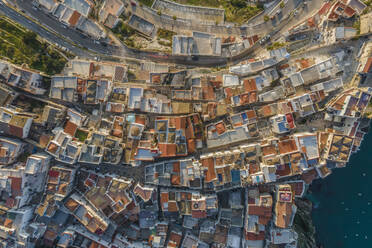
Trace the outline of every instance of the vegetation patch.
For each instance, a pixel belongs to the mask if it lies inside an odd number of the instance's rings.
[[[124,41],[129,37],[135,34],[135,30],[131,27],[125,23],[121,20],[119,22],[113,30],[112,28],[113,33],[122,41]]]
[[[275,42],[270,45],[268,46],[267,47],[268,50],[273,50],[281,48],[286,46],[287,44],[284,42]]]
[[[87,139],[88,133],[79,129],[78,128],[75,134],[75,137],[79,139],[80,142],[83,142]]]
[[[364,0],[363,3],[367,5],[367,7],[363,12],[362,14],[366,14],[371,11],[372,7],[372,0]]]
[[[161,39],[166,39],[164,40],[172,41],[173,34],[174,35],[176,35],[176,33],[172,31],[160,28],[159,28],[157,32],[157,37]]]
[[[151,7],[154,1],[155,0],[139,0],[140,4],[147,5],[145,6]]]
[[[357,31],[357,35],[361,34],[360,33],[360,18],[358,18],[358,19],[354,21],[353,25],[353,29],[354,27]]]
[[[172,0],[175,2],[183,4],[202,6],[208,7],[221,8],[225,10],[225,18],[227,22],[232,22],[240,24],[244,23],[257,14],[263,10],[263,6],[261,5],[250,4],[245,0]]]
[[[20,26],[12,23],[3,17],[0,17],[0,55],[9,59],[12,63],[21,65],[24,64],[28,64],[30,68],[42,71],[47,74],[52,75],[60,73],[64,67],[67,61],[61,54],[60,52],[53,48],[47,43],[43,41],[40,41],[35,33],[24,29]]]

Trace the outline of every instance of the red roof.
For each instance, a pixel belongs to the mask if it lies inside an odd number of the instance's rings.
[[[290,183],[290,187],[291,186],[293,191],[294,191],[295,196],[301,196],[303,192],[304,186],[304,182],[300,181],[301,182]]]
[[[64,131],[64,132],[71,135],[72,136],[74,136],[77,129],[77,125],[75,123],[68,121],[67,122],[65,126]]]
[[[212,181],[216,179],[216,174],[214,164],[214,160],[211,156],[211,158],[202,159],[201,162],[203,167],[205,167],[208,169],[205,172],[205,176],[206,176],[205,180],[207,183]]]
[[[301,177],[305,182],[306,184],[310,184],[317,176],[318,174],[316,170],[314,169],[311,170],[306,172],[301,175]]]
[[[10,177],[11,181],[11,185],[12,193],[16,195],[21,195],[22,183],[22,178],[12,177]]]
[[[293,114],[290,113],[286,114],[286,116],[287,122],[290,128],[291,129],[295,128],[294,120],[292,115]]]
[[[9,130],[10,134],[16,136],[20,138],[23,138],[23,128],[10,124],[9,125]]]
[[[344,13],[348,18],[349,16],[349,18],[353,16],[356,12],[355,10],[348,6],[347,6],[344,11]]]
[[[245,239],[248,240],[264,240],[265,238],[265,233],[264,231],[260,231],[258,234],[250,232],[245,232]]]
[[[176,152],[177,146],[176,144],[158,144],[159,151],[161,152],[160,158],[161,157],[167,157],[176,156]]]
[[[197,210],[193,210],[192,213],[192,217],[195,218],[206,218],[207,216],[207,215],[206,211]]]
[[[49,177],[58,177],[60,172],[56,170],[50,170],[48,173]]]
[[[77,23],[80,17],[81,16],[79,12],[75,11],[74,11],[72,15],[70,17],[69,21],[68,21],[70,25],[74,27]]]
[[[368,58],[368,59],[364,67],[363,72],[363,73],[367,73],[371,72],[372,66],[372,57]]]
[[[318,12],[319,15],[323,15],[326,14],[331,6],[331,3],[329,2],[326,3],[325,2]]]
[[[226,128],[223,122],[221,122],[215,125],[217,132],[219,135],[224,133],[226,130]]]
[[[270,217],[272,215],[272,211],[271,207],[257,206],[253,205],[248,207],[248,214],[250,215],[265,216]]]
[[[249,78],[251,79],[246,79],[243,81],[243,85],[246,93],[247,92],[257,91],[256,81],[255,78]]]

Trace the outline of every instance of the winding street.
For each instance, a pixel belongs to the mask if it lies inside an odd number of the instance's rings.
[[[262,48],[258,43],[236,56],[230,58],[210,56],[198,56],[197,60],[193,59],[189,56],[176,56],[158,52],[148,52],[129,48],[123,44],[122,46],[117,46],[94,40],[86,36],[80,32],[72,28],[67,27],[50,15],[40,10],[35,8],[30,0],[12,0],[31,18],[27,18],[26,16],[5,4],[4,0],[0,0],[0,13],[30,30],[36,33],[50,43],[65,47],[73,53],[82,58],[91,59],[95,57],[102,57],[109,60],[110,58],[121,59],[130,58],[151,60],[151,61],[204,67],[221,66],[225,66],[228,64],[233,64],[245,59]],[[277,34],[285,25],[294,18],[292,17],[279,17],[274,19],[272,25],[276,27],[271,29],[270,34]],[[305,14],[311,13],[321,6],[322,0],[310,0],[306,6],[306,9],[303,8],[304,15],[302,15],[300,19],[304,18]],[[291,3],[292,8],[300,6]],[[296,4],[298,0],[288,0]],[[286,12],[290,12],[289,8]],[[302,3],[300,0],[298,4]],[[298,22],[301,20],[295,20]],[[275,22],[278,22],[276,26]]]

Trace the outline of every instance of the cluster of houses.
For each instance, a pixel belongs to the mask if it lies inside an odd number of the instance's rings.
[[[327,177],[334,168],[345,167],[352,153],[357,152],[368,129],[368,122],[364,117],[372,96],[372,88],[349,87],[343,80],[342,66],[346,56],[345,52],[332,53],[328,57],[292,59],[285,48],[269,51],[265,58],[248,60],[224,70],[212,72],[144,62],[133,65],[72,59],[61,74],[47,78],[39,72],[0,61],[0,191],[0,242],[3,247],[127,247],[178,247],[183,248],[206,247],[297,247],[298,235],[292,226],[297,211],[296,198],[302,197],[307,187],[314,179]],[[75,9],[82,16],[88,16],[90,5],[66,0],[51,8]],[[363,77],[370,77],[372,61],[369,53],[362,58],[359,73]],[[107,22],[119,14],[108,8],[99,16]]]

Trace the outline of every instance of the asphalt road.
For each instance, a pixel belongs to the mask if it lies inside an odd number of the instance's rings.
[[[145,59],[154,61],[197,66],[211,66],[226,65],[226,58],[207,56],[200,56],[197,60],[193,60],[188,56],[173,56],[168,54],[156,52],[148,52],[132,49],[125,46],[120,47],[102,42],[99,42],[91,39],[75,29],[69,28],[50,15],[38,9],[34,9],[31,0],[13,0],[18,6],[22,10],[35,20],[38,20],[39,23],[31,21],[27,18],[5,4],[0,0],[0,13],[19,23],[29,29],[33,31],[45,39],[53,43],[58,44],[69,49],[78,56],[84,58],[92,58],[96,56],[110,56],[120,58],[126,58]],[[48,29],[46,29],[41,25],[45,25]],[[82,48],[72,45],[75,44]]]
[[[257,44],[237,56],[230,58],[207,56],[200,56],[196,59],[193,59],[189,56],[175,56],[158,52],[149,52],[137,50],[129,48],[124,45],[120,47],[102,42],[96,41],[86,36],[79,31],[69,28],[50,15],[38,9],[34,9],[31,0],[12,0],[21,9],[36,21],[32,21],[5,4],[0,0],[0,13],[31,30],[50,42],[65,47],[78,56],[82,58],[86,58],[91,59],[97,56],[107,58],[115,57],[121,59],[125,58],[144,59],[159,62],[181,64],[185,65],[206,67],[215,66],[223,66],[236,63],[244,59],[262,49],[261,45]],[[307,13],[317,8],[322,1],[320,0],[311,0],[307,7]],[[289,0],[288,3],[293,8],[301,1],[299,0]],[[283,18],[280,19],[275,31],[275,33],[283,27]],[[43,28],[44,24],[47,28]]]

